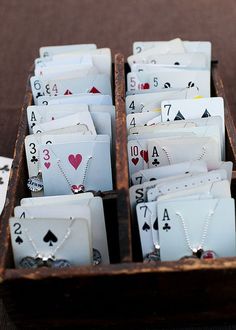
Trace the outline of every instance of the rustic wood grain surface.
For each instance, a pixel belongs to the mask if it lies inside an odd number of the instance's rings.
[[[232,110],[233,119],[236,120],[235,110],[236,106],[235,82],[236,72],[236,44],[235,40],[236,0],[150,0],[146,1],[142,0],[99,0],[59,0],[0,0],[0,43],[1,47],[0,56],[0,130],[1,134],[0,145],[0,155],[12,157],[19,119],[19,110],[23,101],[28,72],[34,58],[38,56],[38,48],[45,45],[95,42],[100,47],[111,47],[114,54],[121,51],[126,56],[130,54],[132,49],[132,42],[136,40],[166,40],[177,37],[187,40],[211,40],[213,47],[213,58],[219,60],[219,67],[224,84],[229,105]],[[16,329],[6,315],[3,305],[0,303],[0,330]],[[230,329],[235,328],[232,324],[224,327]]]

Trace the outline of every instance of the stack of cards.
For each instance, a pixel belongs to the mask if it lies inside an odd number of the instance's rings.
[[[12,245],[14,254],[15,266],[21,268],[36,268],[44,266],[49,267],[58,268],[87,265],[109,264],[109,258],[103,206],[103,202],[101,197],[95,197],[91,192],[87,193],[70,196],[54,196],[34,198],[25,198],[21,200],[20,206],[15,207],[14,213],[14,217],[10,219],[10,225]]]
[[[8,185],[10,173],[10,171],[12,163],[12,159],[4,157],[0,157],[0,216],[2,212],[4,207]]]
[[[131,208],[133,217],[138,223],[143,259],[147,262],[159,260],[177,260],[184,257],[203,258],[211,258],[231,256],[236,255],[235,244],[235,226],[234,201],[231,197],[230,188],[232,169],[232,162],[225,162],[225,141],[224,108],[223,98],[217,97],[210,97],[210,78],[211,46],[210,42],[192,42],[176,39],[166,42],[134,42],[134,54],[127,59],[132,71],[127,74],[127,94],[126,99],[129,171],[131,188],[130,193]]]
[[[112,141],[115,124],[115,109],[112,102],[111,77],[111,53],[109,48],[99,49],[92,43],[82,45],[40,47],[40,58],[35,60],[34,76],[30,79],[34,103],[27,111],[29,134],[25,139],[25,148],[29,177],[27,185],[33,197],[23,199],[20,206],[16,206],[14,217],[10,221],[11,237],[15,263],[16,267],[26,268],[51,267],[56,268],[105,263],[109,263],[109,257],[104,216],[103,203],[101,197],[94,197],[93,193],[87,191],[108,191],[113,189],[111,162]]]
[[[27,115],[30,135],[25,138],[25,146],[29,177],[28,188],[33,192],[33,196],[46,195],[57,195],[72,194],[90,190],[99,191],[107,191],[112,189],[111,153],[112,137],[114,130],[115,110],[112,104],[111,77],[111,53],[109,48],[99,49],[93,44],[86,45],[54,46],[40,48],[40,58],[35,60],[35,76],[31,77],[31,86],[35,105],[27,107]]]

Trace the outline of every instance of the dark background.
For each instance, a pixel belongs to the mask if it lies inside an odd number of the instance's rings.
[[[184,40],[212,41],[213,59],[219,59],[219,67],[225,87],[227,98],[235,119],[236,96],[235,89],[236,67],[236,0],[98,0],[0,0],[0,135],[0,155],[12,158],[19,120],[20,109],[23,101],[26,81],[29,69],[33,62],[34,58],[38,57],[38,50],[40,46],[79,43],[96,43],[98,47],[110,47],[113,53],[122,52],[127,56],[132,53],[132,41],[167,40],[179,37]],[[5,314],[0,306],[0,329],[12,329],[12,326],[6,327]]]

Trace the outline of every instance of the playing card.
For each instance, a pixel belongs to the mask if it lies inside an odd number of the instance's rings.
[[[211,42],[205,41],[182,41],[182,44],[185,50],[180,52],[186,53],[184,52],[191,53],[196,52],[196,53],[200,52],[205,54],[208,60],[208,68],[210,68],[211,60]],[[133,54],[137,54],[143,51],[153,48],[159,47],[163,47],[165,42],[167,41],[157,41],[151,42],[153,41],[150,41],[146,42],[134,42],[133,45]]]
[[[35,125],[33,128],[33,133],[39,133],[46,132],[52,130],[63,128],[74,125],[85,125],[92,135],[97,135],[96,130],[90,113],[85,111],[86,112],[81,112],[61,118],[40,124]]]
[[[147,55],[150,54],[164,54],[181,53],[185,53],[185,48],[184,48],[182,40],[180,38],[176,38],[169,41],[153,42],[134,42],[133,45],[133,54],[137,55],[138,54],[142,52],[143,53]],[[130,57],[128,63],[132,63],[133,61],[136,57]]]
[[[126,114],[142,112],[142,110],[147,104],[156,102],[157,107],[156,105],[157,109],[162,107],[161,106],[161,102],[166,99],[168,98],[169,99],[171,95],[174,95],[174,99],[178,99],[179,94],[181,98],[185,98],[187,90],[188,89],[186,89],[179,91],[180,90],[175,91],[169,90],[165,90],[162,92],[155,93],[137,94],[133,94],[126,96]]]
[[[168,130],[171,132],[173,129],[173,133],[176,129],[187,128],[192,128],[198,126],[193,122],[180,121],[168,122],[159,122],[160,120],[159,115],[158,117],[159,119],[155,119],[155,124],[150,125],[133,127],[129,129],[129,133],[128,140],[131,140],[136,138],[135,136],[137,135],[142,138],[152,137],[153,136],[154,138],[154,134],[158,134],[158,133],[167,131]],[[150,120],[148,123],[151,122]]]
[[[194,137],[193,133],[185,132],[180,133],[182,134],[178,134],[175,132],[171,133],[171,132],[167,134],[160,131],[161,132],[155,133],[151,133],[150,135],[144,136],[135,135],[135,134],[128,136],[128,144],[127,146],[128,150],[128,154],[129,168],[130,176],[134,173],[140,170],[150,167],[149,164],[148,143],[150,139],[158,138],[158,141],[165,140],[171,138],[176,140],[177,139],[181,139],[184,137]],[[164,164],[162,165],[166,165],[168,164]],[[160,165],[161,167],[161,164],[157,164]],[[153,167],[155,166],[150,166]]]
[[[41,140],[45,133],[36,133],[38,134],[33,134],[26,136],[25,141],[25,150],[29,177],[37,176],[40,171],[41,167],[40,164],[39,151],[39,147],[41,143]],[[50,137],[45,139],[45,144],[52,144],[56,138],[57,135],[66,135],[67,133],[80,134],[86,134],[87,128],[86,126],[82,125],[73,125],[75,126],[70,126],[65,128],[49,131]]]
[[[107,138],[102,141],[81,141],[77,143],[55,144],[51,145],[47,144],[40,147],[40,158],[42,166],[42,171],[45,195],[53,195],[72,194],[72,190],[77,189],[82,185],[87,190],[103,191],[112,190],[112,180],[109,136],[103,136]],[[52,183],[57,181],[57,185]]]
[[[50,66],[37,66],[34,71],[35,76],[42,77],[46,80],[57,79],[62,79],[78,78],[93,74],[97,74],[99,73],[97,69],[96,68],[92,66],[92,59],[89,63],[89,61],[85,63],[79,64],[67,64],[61,65],[61,64]]]
[[[178,260],[183,257],[192,255],[191,249],[198,249],[200,247],[205,251],[213,251],[217,257],[230,257],[235,256],[235,217],[234,200],[230,198],[221,198],[217,199],[196,200],[186,201],[171,201],[158,203],[158,220],[159,236],[161,248],[161,261]]]
[[[45,209],[49,206],[49,212],[52,207],[57,208],[56,213],[61,219],[62,217],[58,209],[65,208],[67,209],[67,213],[70,218],[75,210],[81,217],[83,213],[78,213],[80,210],[76,211],[75,206],[80,207],[90,208],[91,216],[91,222],[92,240],[93,248],[99,251],[101,255],[102,259],[101,264],[108,264],[109,262],[108,246],[106,233],[104,213],[103,204],[102,198],[98,196],[94,197],[92,193],[90,192],[77,195],[65,196],[48,196],[36,198],[32,198],[21,200],[21,208],[19,207],[15,208],[15,214],[22,214],[24,211],[27,218],[27,209],[30,213],[34,212],[34,217],[41,216],[40,210],[42,206],[46,206]]]
[[[65,207],[65,205],[59,205],[55,206],[54,204],[48,204],[46,208],[39,205],[16,206],[14,209],[14,215],[16,218],[41,219],[47,218],[62,219],[72,219],[79,216],[87,221],[90,232],[91,230],[91,211],[89,207],[84,205],[83,206],[79,205],[72,205],[69,207]]]
[[[164,122],[168,120],[170,121],[177,120],[189,119],[200,118],[205,118],[213,116],[219,116],[222,118],[223,126],[224,128],[224,103],[223,98],[219,97],[212,97],[210,98],[201,98],[192,100],[188,99],[182,100],[169,100],[163,101],[161,105],[162,117],[162,121]]]
[[[21,218],[23,214],[24,218],[57,218],[61,219],[66,218],[71,218],[78,217],[78,214],[82,218],[87,219],[92,235],[92,244],[93,248],[98,250],[102,257],[102,263],[108,264],[109,262],[108,248],[107,241],[105,223],[103,206],[102,197],[93,197],[89,196],[86,198],[76,198],[69,200],[65,201],[64,199],[54,199],[47,201],[47,204],[26,205],[15,207],[15,217]],[[42,209],[42,205],[48,205]],[[69,197],[68,195],[63,197]]]
[[[156,202],[152,202],[150,203],[143,203],[137,204],[136,210],[137,214],[138,225],[141,245],[142,249],[143,258],[145,258],[146,257],[148,253],[152,252],[154,249],[154,241],[153,243],[155,236],[158,241],[158,234],[157,215]]]
[[[133,174],[131,178],[132,182],[133,185],[140,184],[147,181],[151,181],[171,176],[184,174],[185,173],[207,173],[207,169],[206,162],[201,160],[199,161],[192,161],[163,166],[159,167],[144,169],[137,172]]]
[[[127,75],[127,87],[128,91],[143,90],[150,89],[154,89],[158,92],[166,88],[187,88],[196,87],[202,97],[210,97],[210,70],[197,70],[170,68],[160,68],[153,72],[129,72]]]
[[[127,131],[128,129],[128,132],[130,128],[136,127],[143,126],[147,125],[147,122],[153,118],[154,118],[157,116],[157,112],[147,112],[143,113],[136,113],[128,114],[126,118]],[[161,122],[161,111],[159,111],[159,116]]]
[[[112,105],[112,97],[109,95],[105,95],[89,93],[84,93],[76,95],[72,95],[56,96],[57,97],[50,96],[42,96],[38,98],[38,105],[47,105],[68,104],[78,104],[99,105]]]
[[[91,58],[92,62],[92,65],[97,69],[99,73],[108,75],[111,78],[112,61],[111,56],[111,52],[110,48],[99,48],[101,49],[97,49],[86,52],[81,53],[79,50],[79,52],[75,51],[69,52],[71,53],[57,54],[53,55],[52,60],[51,62],[46,62],[46,64],[53,65],[60,63],[61,64],[71,63],[75,64],[77,63],[81,63],[81,58],[87,57]]]
[[[221,160],[220,144],[214,139],[210,137],[184,137],[179,139],[177,138],[174,139],[168,138],[160,140],[148,140],[148,168],[168,165],[189,161],[203,160],[206,162],[208,170],[212,170],[218,168]]]
[[[51,93],[51,96],[56,96],[60,95],[86,93],[99,93],[105,95],[112,95],[111,89],[111,85],[109,76],[104,74],[97,75],[90,75],[85,77],[79,78],[51,80],[49,84]]]
[[[10,218],[10,223],[11,239],[15,265],[18,269],[23,258],[30,257],[34,258],[39,255],[47,259],[54,255],[56,260],[65,260],[69,262],[71,266],[91,265],[92,259],[91,235],[89,231],[87,220],[82,218],[66,219],[52,219],[48,218],[44,219]]]
[[[33,127],[36,125],[46,121],[49,121],[48,116],[52,115],[52,116],[50,120],[54,120],[57,115],[59,119],[60,114],[63,113],[67,113],[68,115],[73,114],[79,112],[83,112],[88,111],[88,105],[84,104],[70,104],[66,105],[61,105],[39,106],[28,106],[27,109],[27,117],[29,129],[29,133],[32,134],[33,132]]]
[[[137,64],[144,64],[153,68],[153,71],[160,66],[168,66],[166,67],[175,66],[185,68],[191,68],[206,69],[208,64],[206,55],[203,53],[186,53],[164,54],[144,54],[147,52],[143,52],[140,54],[135,56],[135,63],[131,64],[131,71],[139,71],[139,69],[137,69]]]
[[[9,180],[10,176],[10,172],[13,160],[9,158],[4,157],[0,157],[0,216],[2,212],[4,207],[8,185]]]
[[[73,51],[84,51],[93,50],[97,48],[96,44],[76,44],[78,45],[72,44],[74,45],[68,45],[52,46],[40,47],[39,52],[39,54],[41,58],[45,58],[50,57],[56,54],[65,53]]]
[[[162,183],[159,185],[156,184],[154,188],[150,188],[147,192],[147,201],[155,201],[159,196],[172,193],[177,191],[184,190],[185,190],[191,187],[197,187],[203,185],[207,183],[210,183],[227,179],[227,175],[226,170],[223,169],[219,170],[214,170],[207,173],[197,173],[193,176],[187,176],[183,178],[178,179],[169,181],[167,185]]]
[[[33,98],[35,106],[36,105],[38,105],[38,98],[43,96],[46,94],[50,95],[49,85],[48,82],[43,81],[43,77],[33,76],[30,78],[30,82]]]
[[[52,131],[47,132],[42,135],[41,138],[40,144],[42,145],[47,144],[49,145],[58,144],[76,143],[81,142],[91,142],[95,141],[100,142],[106,142],[111,139],[106,135],[95,135],[97,136],[91,135],[83,135],[79,134],[76,132],[70,132],[63,134],[51,134]]]
[[[56,204],[60,204],[62,203],[66,205],[72,203],[73,205],[73,203],[77,204],[78,199],[88,199],[86,200],[93,198],[94,196],[92,192],[86,192],[82,194],[69,195],[53,196],[33,197],[27,197],[20,200],[20,205],[22,206],[39,205]]]
[[[210,70],[211,66],[211,42],[205,41],[183,41],[183,43],[185,50],[189,53],[204,53],[207,59],[207,65]]]
[[[168,183],[169,186],[171,182],[176,186],[176,182],[179,183],[180,179],[185,179],[194,175],[196,175],[196,173],[186,173],[182,175],[178,175],[170,177],[166,177],[159,179],[151,181],[147,181],[141,184],[138,184],[133,186],[129,188],[130,202],[131,210],[132,214],[132,218],[135,219],[135,208],[137,204],[142,203],[148,201],[147,195],[150,189],[151,192],[157,185],[161,186]],[[162,190],[158,189],[158,190],[155,189],[152,196],[153,198],[154,194],[156,198],[161,195],[162,195]],[[169,193],[165,191],[164,191],[163,193]],[[154,198],[153,201],[155,200]]]
[[[170,200],[176,200],[180,198],[180,197],[186,200],[187,200],[192,196],[193,196],[195,200],[197,195],[199,199],[205,199],[210,197],[213,198],[224,198],[231,197],[230,184],[228,180],[223,180],[221,181],[213,182],[202,185],[197,187],[191,188],[185,190],[169,193],[171,194],[162,195],[157,198],[157,201],[160,202]]]

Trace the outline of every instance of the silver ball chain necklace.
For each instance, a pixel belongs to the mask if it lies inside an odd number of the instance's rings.
[[[27,256],[21,259],[20,264],[19,262],[20,268],[27,268],[25,269],[32,268],[46,267],[55,268],[67,268],[71,267],[71,265],[69,261],[64,259],[56,259],[56,254],[59,249],[63,246],[65,242],[69,237],[71,233],[71,229],[74,223],[75,219],[76,218],[71,218],[70,223],[67,229],[66,233],[61,242],[50,254],[46,256],[41,254],[32,238],[31,237],[27,228],[25,229],[25,233],[35,252],[35,257]]]
[[[205,218],[202,235],[201,238],[199,245],[197,247],[193,247],[190,240],[189,231],[183,216],[180,212],[176,212],[176,214],[179,218],[181,222],[184,232],[186,242],[189,249],[192,253],[193,254],[189,256],[185,256],[180,259],[189,258],[212,259],[213,259],[217,258],[217,254],[212,250],[204,250],[204,245],[208,235],[210,222],[217,206],[218,202],[217,203],[214,209],[214,210],[210,210]]]

